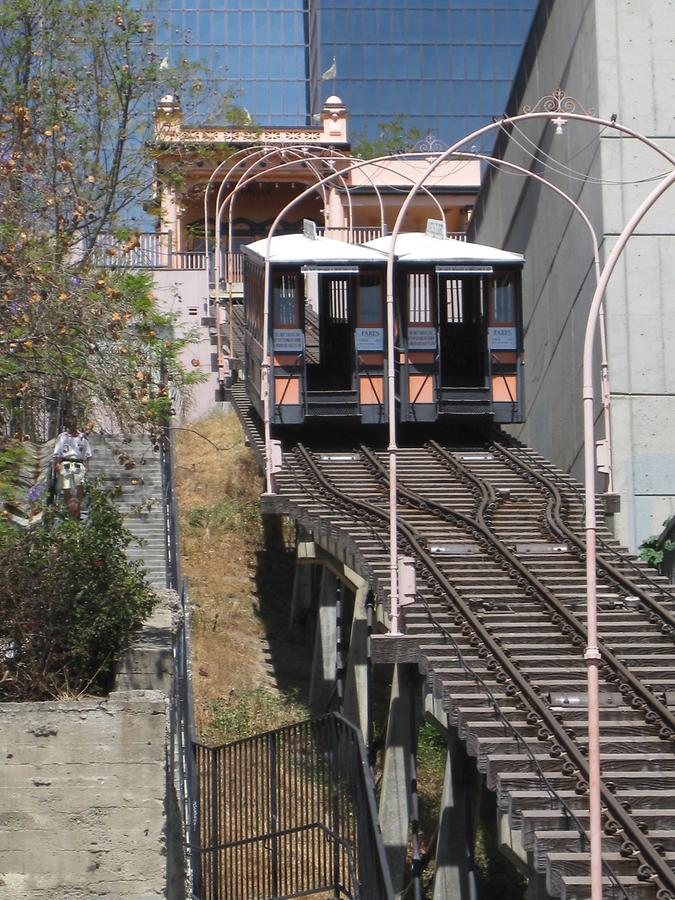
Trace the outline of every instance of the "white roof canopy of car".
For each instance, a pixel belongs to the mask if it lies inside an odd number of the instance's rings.
[[[514,265],[521,266],[524,261],[523,255],[486,246],[450,238],[443,239],[429,236],[423,233],[399,233],[395,245],[395,258],[402,262],[444,263],[450,265],[459,264]],[[386,236],[369,242],[363,246],[388,254],[391,246],[392,236]]]
[[[269,258],[272,263],[335,265],[382,264],[386,263],[386,255],[380,251],[366,246],[323,237],[312,239],[302,234],[274,236],[271,241]],[[265,260],[267,251],[267,238],[245,246],[242,250],[249,255]]]
[[[385,262],[391,245],[392,237],[387,235],[364,244],[353,244],[325,237],[310,238],[303,234],[275,235],[270,242],[270,262],[275,263],[322,265],[342,265],[379,264]],[[453,239],[432,237],[423,233],[400,233],[396,241],[395,250],[396,259],[402,262],[434,263],[451,265],[460,264],[473,264],[522,266],[524,259],[523,255],[486,246]],[[261,239],[242,248],[246,254],[264,260],[267,253],[268,239]]]

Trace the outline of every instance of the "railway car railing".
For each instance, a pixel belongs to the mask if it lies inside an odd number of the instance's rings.
[[[320,719],[303,722],[211,749],[199,743],[194,744],[198,785],[197,804],[199,843],[193,846],[198,859],[192,866],[197,875],[193,894],[201,900],[237,900],[244,897],[286,898],[328,893],[335,898],[394,900],[377,816],[373,781],[360,731],[336,712]]]

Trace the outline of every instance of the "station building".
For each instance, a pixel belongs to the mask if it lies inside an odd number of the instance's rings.
[[[140,235],[133,252],[111,257],[119,262],[152,269],[156,288],[165,308],[175,313],[181,325],[195,333],[195,342],[184,352],[184,362],[206,376],[185,415],[197,420],[223,398],[219,388],[219,366],[228,349],[227,303],[242,298],[242,246],[266,237],[274,220],[291,201],[306,192],[306,196],[284,214],[274,233],[280,234],[301,232],[304,219],[315,222],[319,234],[359,244],[377,238],[391,230],[405,196],[429,163],[424,150],[395,161],[365,163],[352,158],[348,130],[348,109],[339,97],[333,95],[325,101],[317,127],[234,128],[186,126],[177,100],[166,96],[158,108],[155,137],[157,150],[157,189],[152,211],[157,217],[156,232]],[[463,239],[480,184],[480,165],[474,158],[442,163],[411,206],[403,230],[424,231],[428,218],[444,220],[447,233]],[[168,170],[180,172],[180,180],[162,178]],[[233,201],[223,205],[225,198],[233,192]],[[216,206],[223,206],[222,214],[216,217]],[[318,183],[332,175],[324,187]]]

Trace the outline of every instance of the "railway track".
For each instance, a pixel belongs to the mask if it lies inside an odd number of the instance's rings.
[[[400,551],[415,557],[417,600],[405,609],[403,631],[415,641],[417,661],[481,769],[538,870],[546,873],[551,895],[578,900],[589,896],[586,727],[585,600],[582,503],[574,482],[527,449],[496,443],[488,449],[451,449],[435,444],[398,451]],[[675,600],[662,579],[620,550],[608,531],[601,531],[598,570],[598,619],[601,638],[601,751],[606,897],[671,900],[675,897],[675,718],[670,706],[675,700]],[[319,540],[341,541],[381,599],[388,594],[387,454],[362,447],[349,452],[319,453],[299,445],[284,455],[284,469],[278,473],[274,509],[293,517]]]

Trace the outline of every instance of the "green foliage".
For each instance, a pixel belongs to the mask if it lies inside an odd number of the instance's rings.
[[[390,155],[403,154],[412,150],[414,146],[423,136],[422,132],[414,127],[406,128],[404,118],[396,117],[389,121],[378,123],[379,137],[373,140],[368,140],[362,135],[357,136],[353,149],[355,156],[367,159]]]
[[[168,421],[173,406],[168,384],[183,397],[196,377],[179,366],[179,353],[190,336],[174,335],[171,317],[161,312],[151,290],[149,275],[109,270],[102,272],[92,268],[80,274],[74,286],[65,272],[52,269],[42,279],[43,288],[37,292],[29,283],[9,285],[5,291],[15,298],[0,324],[0,422],[11,422],[19,407],[24,413],[22,421],[30,420],[31,410],[39,411],[48,397],[67,397],[69,404],[78,410],[83,423],[97,410],[123,430],[136,426],[157,427]]]
[[[418,767],[431,771],[442,778],[444,773],[447,754],[447,739],[428,722],[423,722],[420,727],[418,735],[417,756]]]
[[[488,806],[487,814],[483,813],[477,827],[475,855],[478,894],[482,900],[525,900],[527,887],[526,878],[499,849],[499,839],[494,801],[490,799],[482,806]]]
[[[226,699],[219,698],[211,702],[209,710],[209,727],[204,739],[211,744],[221,744],[238,740],[300,721],[308,717],[308,712],[298,699],[297,692],[291,691],[286,694],[280,694],[261,687],[255,687]]]
[[[123,525],[121,516],[107,495],[91,488],[89,519],[85,522],[59,519],[51,510],[40,525],[28,532],[12,528],[5,524],[0,530],[0,699],[5,701],[38,700],[86,692],[96,694],[103,693],[110,688],[116,658],[127,645],[155,604],[156,598],[144,575],[140,564],[128,561],[124,551],[133,538]]]
[[[0,430],[36,434],[34,424],[52,401],[75,408],[83,421],[94,409],[121,429],[161,421],[170,413],[171,401],[156,390],[159,370],[176,377],[173,388],[179,394],[192,377],[179,370],[171,320],[160,315],[146,276],[124,272],[126,254],[137,246],[138,234],[128,218],[150,192],[153,178],[154,111],[162,94],[180,95],[184,118],[198,109],[206,115],[202,80],[186,58],[177,66],[164,66],[155,47],[154,24],[126,0],[0,0]],[[100,268],[100,236],[114,235],[125,245],[105,251],[119,268]],[[179,151],[164,175],[182,164]]]
[[[25,458],[25,451],[21,444],[9,443],[0,446],[0,504],[17,498],[18,492],[16,484],[17,475]]]
[[[211,528],[232,527],[240,529],[249,534],[255,535],[260,529],[260,518],[259,503],[256,497],[254,501],[233,497],[226,497],[211,506],[202,506],[189,509],[184,514],[187,526],[194,531],[199,531]]]
[[[640,558],[648,564],[658,569],[662,565],[665,554],[675,549],[675,542],[669,539],[664,541],[660,547],[658,546],[659,536],[655,535],[645,539],[640,546],[639,551]]]

